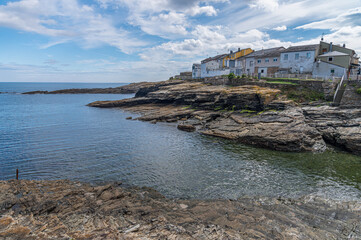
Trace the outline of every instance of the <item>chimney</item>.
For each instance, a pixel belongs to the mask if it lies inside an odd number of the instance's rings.
[[[333,48],[333,44],[334,43],[330,42],[329,52],[332,52]]]
[[[344,42],[343,47],[344,48],[346,48],[346,44]]]

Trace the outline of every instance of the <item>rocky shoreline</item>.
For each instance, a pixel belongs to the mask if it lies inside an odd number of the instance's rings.
[[[136,187],[126,188],[122,187],[120,183],[114,183],[98,186],[77,182],[72,182],[64,180],[50,181],[13,180],[9,181],[0,181],[0,239],[20,239],[24,240],[37,239],[319,239],[361,239],[361,202],[341,202],[323,199],[313,196],[308,196],[298,199],[255,197],[243,197],[237,200],[193,200],[167,199],[153,189]]]
[[[275,150],[297,152],[309,151],[314,152],[323,152],[326,148],[326,143],[343,149],[351,153],[361,155],[361,108],[347,108],[331,107],[326,103],[322,103],[318,106],[313,106],[306,104],[300,105],[284,97],[279,89],[249,85],[233,87],[227,86],[215,86],[198,82],[186,81],[176,82],[166,81],[161,84],[139,89],[134,98],[115,101],[99,101],[91,103],[87,106],[106,108],[121,108],[125,110],[142,114],[137,120],[148,121],[153,123],[165,121],[170,122],[178,122],[178,129],[189,131],[198,131],[203,134],[230,139],[251,145]]]
[[[145,88],[150,88],[156,85],[156,86],[160,86],[164,83],[168,85],[169,83],[164,81],[164,82],[156,82],[158,83],[150,82],[145,82],[133,83],[126,85],[118,87],[110,88],[82,88],[66,89],[51,91],[33,91],[21,93],[24,94],[30,95],[35,94],[130,94],[138,92],[140,89]],[[177,81],[173,81],[173,83],[178,83]]]

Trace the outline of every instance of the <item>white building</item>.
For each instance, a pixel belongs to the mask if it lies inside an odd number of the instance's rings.
[[[279,72],[283,73],[302,74],[311,74],[313,70],[313,65],[318,54],[319,50],[319,44],[312,44],[314,45],[292,46],[281,52],[280,61]]]
[[[197,79],[201,78],[201,64],[193,64],[192,69],[192,77],[193,79]]]
[[[228,68],[223,68],[223,60],[226,55],[227,57],[227,54],[221,54],[223,55],[218,55],[214,57],[211,57],[206,59],[201,62],[201,78],[218,76],[223,75],[227,75],[230,73],[230,69]]]

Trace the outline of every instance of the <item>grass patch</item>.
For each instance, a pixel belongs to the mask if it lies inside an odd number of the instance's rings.
[[[276,84],[292,85],[298,85],[300,84],[290,82],[278,81],[267,81],[267,83]]]
[[[263,77],[260,79],[269,80],[290,80],[305,81],[322,81],[324,80],[316,79],[307,79],[291,78],[273,78],[267,77]]]
[[[292,89],[293,90],[284,90],[283,92],[287,97],[287,98],[299,103],[305,102],[320,101],[325,101],[325,98],[324,93],[319,92],[307,89],[300,90],[296,90]]]
[[[355,91],[359,94],[361,94],[361,88],[359,88]]]
[[[187,105],[189,106],[182,107],[182,109],[188,109],[192,107],[191,105]]]
[[[256,113],[256,111],[245,109],[244,109],[239,112],[241,113]]]

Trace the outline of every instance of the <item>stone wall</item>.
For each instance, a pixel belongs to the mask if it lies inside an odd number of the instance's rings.
[[[286,79],[288,80],[282,79],[272,79],[272,81],[281,82],[290,82],[298,85],[290,85],[273,83],[269,83],[265,80],[256,80],[245,78],[238,79],[236,78],[229,80],[227,76],[219,76],[215,77],[205,78],[200,80],[207,84],[218,85],[243,86],[241,85],[255,85],[263,87],[268,87],[277,89],[292,88],[297,89],[295,90],[309,89],[313,91],[324,93],[326,100],[331,101],[332,102],[336,87],[336,83],[326,80],[327,81],[321,80],[298,80]]]
[[[353,81],[349,81],[340,104],[342,106],[361,106],[361,94],[359,94],[355,91],[359,88],[361,88],[361,81],[357,81],[355,80]]]

